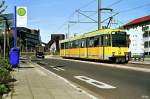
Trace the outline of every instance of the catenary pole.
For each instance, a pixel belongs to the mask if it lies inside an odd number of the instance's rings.
[[[101,0],[98,0],[98,30],[102,29],[101,28]]]

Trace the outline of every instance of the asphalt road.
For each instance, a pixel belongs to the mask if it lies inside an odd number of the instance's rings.
[[[76,62],[65,60],[54,59],[56,58],[52,59],[36,60],[33,61],[35,62],[42,63],[40,65],[53,72],[69,80],[70,81],[75,83],[90,91],[91,92],[99,98],[106,99],[150,99],[150,73],[138,72],[139,71],[128,70],[110,67],[107,67],[102,65],[98,65],[86,63]],[[103,86],[104,88],[100,87]],[[115,88],[110,88],[113,87]],[[92,81],[92,85],[91,83]],[[94,85],[93,83],[94,81]]]

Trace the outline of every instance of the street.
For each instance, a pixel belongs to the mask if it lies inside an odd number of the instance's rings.
[[[87,61],[86,63],[82,62],[77,62],[59,59],[57,58],[52,58],[48,59],[39,60],[33,60],[33,62],[35,62],[39,64],[45,68],[72,82],[76,84],[80,87],[94,95],[99,98],[106,99],[150,99],[150,73],[143,72],[130,70],[116,68],[103,66],[104,65],[93,64],[89,64]]]

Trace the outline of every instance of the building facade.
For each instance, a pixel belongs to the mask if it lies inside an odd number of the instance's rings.
[[[124,24],[124,28],[125,28],[129,31],[127,31],[130,36],[129,36],[131,43],[130,41],[129,51],[131,52],[131,56],[133,57],[145,55],[150,55],[150,15],[146,16],[145,16],[141,18],[136,19],[130,22],[125,25]]]
[[[17,43],[18,49],[19,47],[21,51],[35,51],[35,47],[39,44],[41,43],[40,32],[40,30],[31,29],[24,27],[17,27]],[[4,44],[4,35],[5,33],[6,41],[6,49],[7,47],[9,51],[12,46],[13,48],[13,38],[14,22],[14,18],[13,14],[1,14],[0,17],[0,49],[2,54],[3,52],[4,46],[3,42]]]
[[[59,42],[60,40],[64,40],[65,39],[65,35],[63,34],[51,34],[51,39],[48,43],[47,45],[46,43],[46,50],[52,52],[52,53],[57,52],[59,52],[60,47]]]
[[[21,39],[19,39],[20,41],[19,40],[20,44],[19,42],[18,46],[19,47],[21,51],[31,51],[31,52],[35,51],[37,44],[38,46],[41,42],[40,34],[40,30],[31,29],[23,27],[17,27],[17,37]]]
[[[144,46],[145,50],[144,48],[145,55],[150,55],[150,24],[144,27],[143,26],[144,35],[143,33]]]
[[[4,31],[5,33],[5,31],[8,27],[9,29],[13,28],[14,25],[13,20],[13,14],[11,13],[9,14],[1,14],[0,17],[0,33],[1,35]]]

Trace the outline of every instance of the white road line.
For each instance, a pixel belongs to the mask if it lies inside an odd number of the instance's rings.
[[[57,69],[62,70],[60,71],[65,71],[65,69],[58,67]]]
[[[53,68],[56,66],[49,66]]]
[[[53,70],[60,71],[60,70],[56,68],[52,68],[55,69]]]
[[[65,71],[65,69],[58,67],[50,65],[52,66],[49,66],[55,70],[60,71]]]
[[[110,85],[96,80],[90,78],[85,76],[73,76],[77,79],[83,81],[96,87],[103,89],[113,89],[117,87],[115,87]]]

